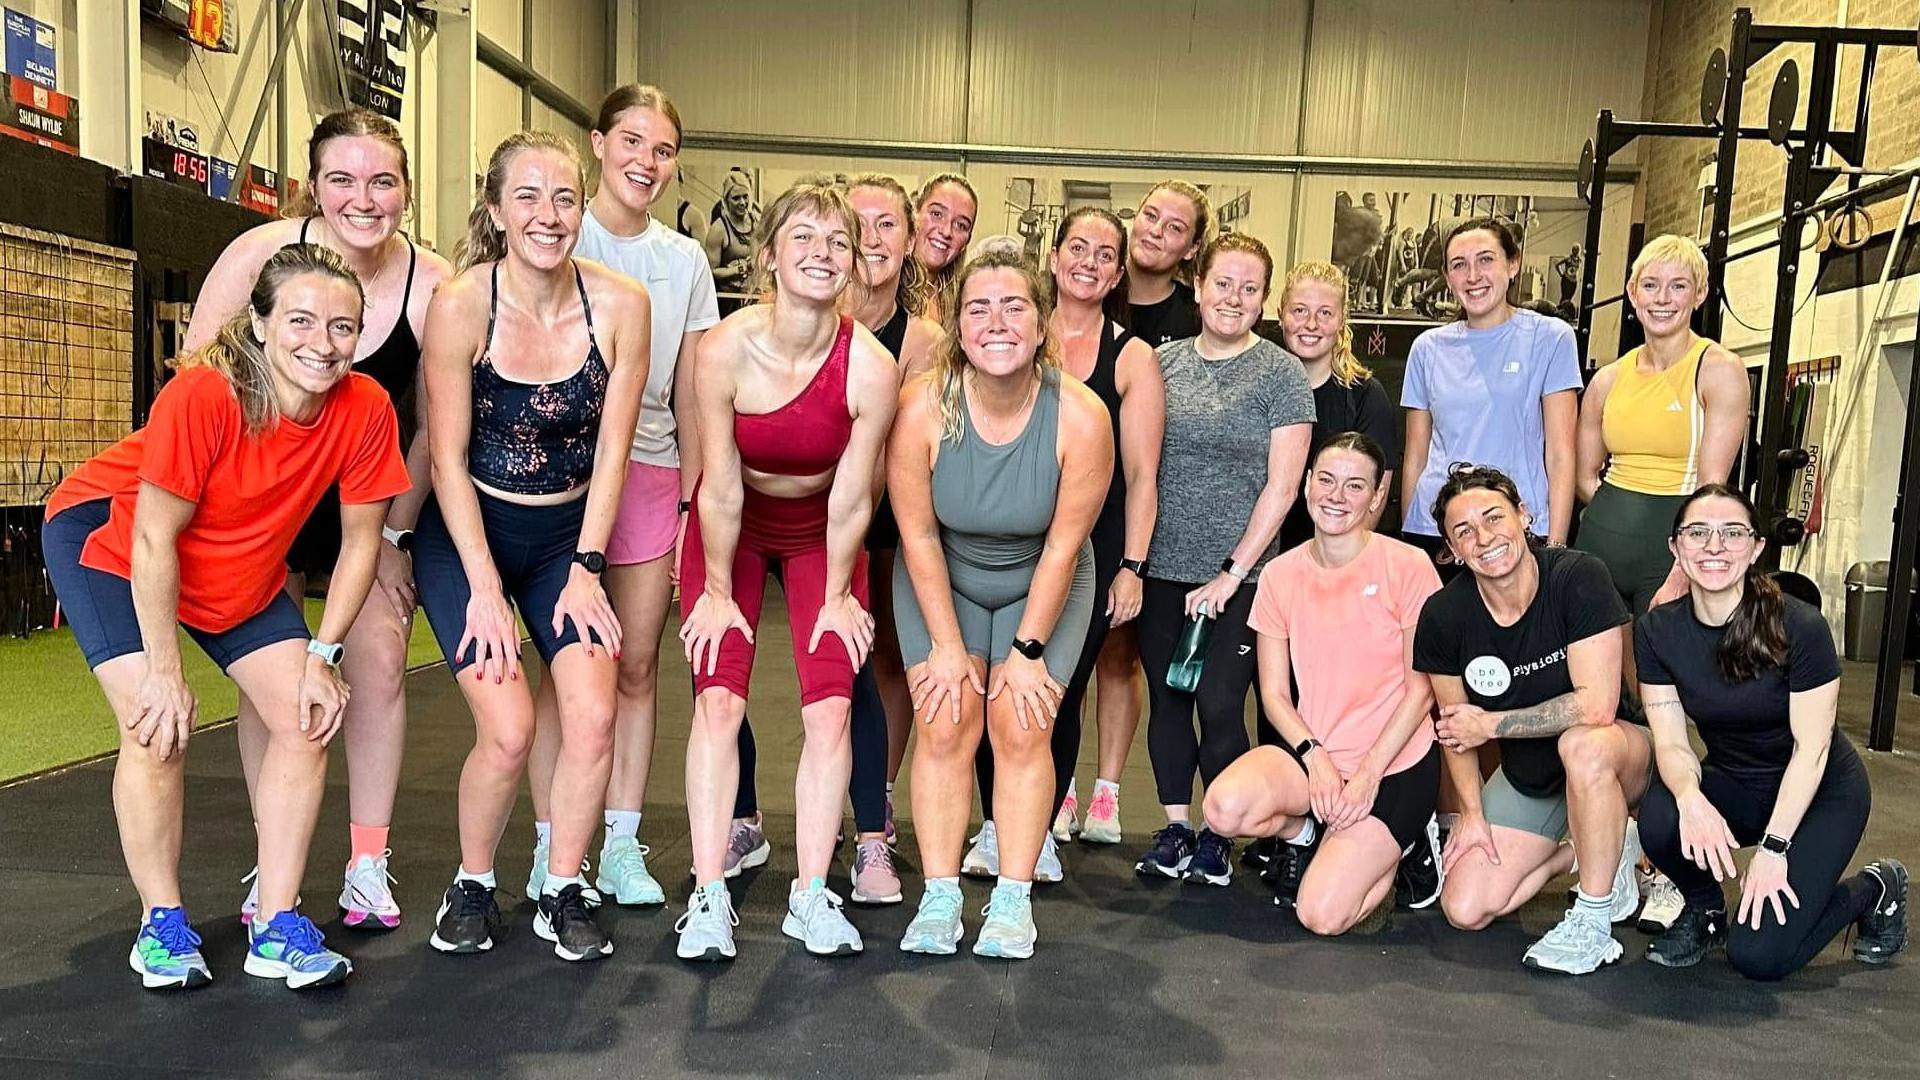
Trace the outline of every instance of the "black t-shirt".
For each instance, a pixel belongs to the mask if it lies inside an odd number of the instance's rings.
[[[1194,291],[1186,284],[1174,281],[1171,292],[1166,298],[1151,304],[1130,304],[1130,331],[1156,349],[1167,342],[1196,337],[1200,334],[1201,328]]]
[[[1313,457],[1327,441],[1337,435],[1349,432],[1362,432],[1378,442],[1386,456],[1386,469],[1398,472],[1401,462],[1401,415],[1377,379],[1370,376],[1351,387],[1342,386],[1338,380],[1330,377],[1314,390],[1316,413],[1308,456],[1309,474]],[[1313,537],[1313,526],[1303,497],[1297,495],[1281,528],[1281,547],[1286,550]],[[1397,522],[1392,520],[1390,511],[1382,516],[1379,532],[1397,533]]]
[[[1774,780],[1785,770],[1794,746],[1789,717],[1789,694],[1819,688],[1841,677],[1841,669],[1827,623],[1817,608],[1787,595],[1783,619],[1789,650],[1784,664],[1737,684],[1725,676],[1716,657],[1726,629],[1700,623],[1687,596],[1653,608],[1635,624],[1635,651],[1640,682],[1675,686],[1685,713],[1694,721],[1712,765],[1744,776]]]
[[[1427,674],[1462,676],[1469,702],[1491,712],[1533,707],[1573,690],[1567,661],[1569,645],[1627,624],[1631,619],[1603,563],[1594,556],[1570,549],[1536,548],[1541,583],[1533,603],[1514,625],[1502,627],[1489,614],[1471,572],[1458,575],[1427,602],[1420,615],[1414,645],[1414,668]],[[1565,778],[1554,737],[1500,739],[1502,768],[1513,787],[1524,796],[1553,796],[1562,790]]]

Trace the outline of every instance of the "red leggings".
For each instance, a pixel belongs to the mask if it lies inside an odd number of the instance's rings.
[[[850,655],[838,637],[829,634],[811,654],[806,648],[824,601],[827,567],[826,534],[829,492],[798,498],[772,497],[745,487],[740,534],[732,564],[732,597],[757,635],[770,564],[780,563],[802,706],[836,697],[851,698],[855,674]],[[719,686],[746,700],[756,647],[733,629],[722,638],[714,674],[708,675],[703,662],[694,674],[694,694]],[[683,620],[705,588],[706,574],[696,492],[695,505],[689,516],[681,563],[680,606]],[[852,572],[851,593],[865,607],[868,603],[866,553],[860,551]]]

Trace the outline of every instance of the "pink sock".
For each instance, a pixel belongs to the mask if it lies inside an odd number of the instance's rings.
[[[362,855],[378,859],[384,856],[388,847],[389,826],[365,826],[350,822],[350,839],[351,847],[349,863],[357,862]]]

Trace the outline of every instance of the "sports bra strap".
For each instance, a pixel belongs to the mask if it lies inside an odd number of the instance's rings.
[[[312,215],[302,219],[297,243],[304,244],[308,243],[308,231],[313,219]]]
[[[572,266],[575,272],[577,286],[582,304],[584,319],[591,342],[593,334],[593,323],[591,306],[584,283],[584,277],[579,268],[577,261],[573,261]]]
[[[411,290],[414,279],[417,262],[417,249],[409,237],[404,237],[409,248],[409,265],[401,299],[403,315],[406,307],[410,303]]]
[[[483,359],[488,355],[497,315],[498,283],[499,261],[495,260],[490,271],[490,287],[488,320],[482,353]]]
[[[491,287],[489,301],[488,323],[482,352],[483,358],[489,349],[497,315],[497,304],[499,291],[498,280],[500,261],[496,260],[492,265],[490,272]],[[583,307],[583,315],[589,339],[590,349],[597,349],[597,342],[594,335],[592,312],[583,276],[577,262],[573,262],[576,284]],[[412,277],[412,264],[410,263],[408,282],[409,293]]]

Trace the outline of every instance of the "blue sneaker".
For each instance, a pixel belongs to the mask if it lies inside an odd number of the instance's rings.
[[[155,907],[140,930],[129,956],[130,967],[141,976],[143,985],[146,989],[194,989],[211,982],[210,971],[199,950],[202,938],[191,929],[184,909]]]
[[[302,989],[335,984],[344,981],[352,971],[351,960],[326,948],[323,935],[311,921],[294,910],[277,913],[265,929],[250,928],[250,947],[244,966],[246,972],[257,977],[284,979],[290,989]]]
[[[1004,959],[1024,959],[1032,957],[1037,938],[1037,932],[1032,917],[1032,907],[1030,893],[1016,884],[998,885],[991,894],[989,903],[983,912],[986,918],[973,950],[976,956]]]
[[[1233,848],[1232,841],[1208,829],[1203,829],[1198,836],[1193,854],[1186,871],[1186,880],[1193,883],[1223,886],[1230,884],[1232,877],[1231,857]]]
[[[1152,845],[1136,864],[1135,871],[1142,875],[1159,875],[1171,878],[1179,878],[1186,872],[1196,849],[1196,836],[1187,824],[1171,823],[1155,833]]]
[[[949,882],[935,880],[927,882],[915,917],[907,928],[900,943],[903,952],[937,955],[953,955],[963,936],[962,913],[963,896],[958,886]]]

